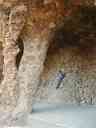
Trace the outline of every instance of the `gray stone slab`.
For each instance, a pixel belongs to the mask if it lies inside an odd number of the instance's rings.
[[[10,127],[15,128],[95,128],[96,126],[96,106],[85,106],[73,105],[57,104],[52,104],[41,102],[37,103],[36,102],[33,106],[33,113],[29,115],[24,117],[24,120],[23,118],[19,118],[21,119],[15,123],[16,124]],[[7,126],[3,127],[6,128],[7,128]]]
[[[33,115],[30,115],[28,118],[28,125],[30,126],[34,126],[31,128],[35,127],[33,128],[94,128],[96,125],[96,106],[81,106],[73,105],[75,106],[71,105],[57,104],[53,105],[55,104],[52,104],[38,103],[34,105],[33,110]]]

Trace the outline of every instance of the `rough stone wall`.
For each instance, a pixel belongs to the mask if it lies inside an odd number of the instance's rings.
[[[1,85],[3,88],[4,93],[5,92],[4,88],[10,88],[8,87],[12,86],[13,90],[8,92],[7,90],[6,93],[7,94],[9,99],[12,97],[8,94],[12,94],[13,103],[15,102],[13,94],[14,90],[13,85],[17,88],[17,84],[12,84],[13,80],[13,76],[15,75],[15,81],[17,77],[16,58],[17,53],[18,49],[18,46],[16,42],[18,39],[20,37],[24,44],[24,52],[23,56],[18,73],[19,85],[20,92],[16,92],[19,93],[18,103],[16,102],[17,103],[16,112],[21,111],[25,112],[26,111],[30,111],[31,109],[32,99],[29,97],[32,97],[36,89],[40,79],[40,76],[43,70],[44,64],[46,57],[47,50],[49,45],[55,45],[55,41],[54,40],[52,41],[53,36],[55,31],[64,25],[64,20],[67,21],[68,22],[67,18],[66,19],[65,18],[73,12],[74,13],[80,5],[78,4],[80,3],[75,1],[77,0],[72,0],[77,3],[76,4],[72,4],[70,7],[68,3],[68,8],[69,9],[65,8],[65,4],[63,0],[39,0],[41,1],[33,0],[34,1],[28,0],[29,1],[24,0],[20,1],[20,4],[17,0],[11,1],[6,1],[0,1],[0,5],[2,6],[0,12],[2,12],[2,7],[6,19],[3,23],[5,24],[4,30],[8,32],[5,35],[3,45],[5,47],[4,62],[6,69],[4,73],[5,83],[3,80],[3,82],[5,86],[3,87],[2,84]],[[84,48],[81,47],[82,44],[86,44],[84,43],[88,41],[80,41],[80,47],[75,49],[72,45],[76,44],[77,44],[77,40],[75,40],[73,44],[71,44],[71,48],[64,47],[63,50],[61,50],[55,49],[57,55],[56,60],[60,59],[59,55],[61,56],[62,60],[64,59],[64,62],[62,61],[64,67],[63,68],[66,73],[66,77],[65,79],[69,80],[70,79],[68,86],[71,86],[73,90],[78,90],[76,91],[68,92],[68,94],[64,95],[66,101],[74,101],[81,103],[82,102],[92,103],[94,99],[91,99],[95,96],[95,92],[91,95],[94,90],[92,87],[92,91],[90,91],[91,82],[89,82],[90,86],[85,84],[92,80],[94,84],[95,79],[93,74],[92,70],[95,69],[95,50],[95,46],[94,49],[93,47],[91,52],[92,56],[89,55],[89,46],[88,48],[84,46]],[[18,6],[19,3],[21,6],[21,3],[26,5],[26,7],[28,10],[26,18],[23,20],[26,20],[26,24],[24,21],[22,24],[22,20],[24,17],[25,13],[22,13],[22,7]],[[50,56],[53,54],[48,54],[48,64],[50,67],[49,59],[51,63],[53,61],[55,56],[52,59],[51,61]],[[91,63],[93,66],[91,71],[92,75],[89,75],[89,70]],[[56,61],[52,65],[56,63],[58,65],[62,65],[62,64]],[[7,102],[7,97],[4,95],[5,98],[4,103]],[[84,54],[82,54],[81,49],[85,50]],[[1,35],[0,36],[0,41],[3,41]],[[0,26],[2,29],[2,23],[0,21]],[[56,73],[57,71],[57,67],[59,66],[57,66],[52,69],[56,68]],[[75,32],[78,30],[74,29],[72,30]],[[90,65],[89,59],[92,60]],[[78,88],[77,86],[78,80],[79,81]],[[67,40],[62,43],[67,43]],[[84,61],[84,64],[81,63],[81,61]],[[81,87],[82,83],[82,86],[86,86],[88,87]],[[51,95],[49,92],[49,97],[51,97]],[[75,59],[79,59],[76,62]],[[86,78],[88,73],[88,79]],[[66,87],[68,82],[65,82],[66,83]],[[14,15],[14,11],[15,13],[17,15]],[[0,14],[1,18],[2,20],[2,14],[1,16]],[[67,99],[66,97],[71,97]],[[87,43],[90,44],[90,41]],[[7,80],[10,79],[10,82]],[[52,97],[54,97],[55,93],[54,94]],[[55,99],[56,99],[57,102],[57,96]],[[65,23],[65,27],[66,29],[66,25]],[[11,30],[11,34],[10,36],[10,32]],[[64,52],[60,53],[64,50]],[[62,58],[63,54],[64,58]],[[45,66],[46,70],[47,66]],[[85,73],[86,71],[86,75],[85,77]],[[51,77],[51,73],[49,76]],[[67,76],[68,74],[69,76],[68,78]],[[49,79],[49,81],[53,81],[51,80]],[[52,84],[48,84],[48,86],[50,85]],[[93,84],[91,85],[95,87]],[[94,59],[90,58],[93,57]],[[47,91],[43,91],[46,92],[47,94]],[[74,99],[73,97],[75,97],[75,100]],[[51,49],[50,46],[49,49]],[[15,21],[15,26],[14,24]],[[88,66],[87,64],[88,61]],[[84,68],[87,67],[89,68]],[[15,68],[15,73],[14,71]],[[75,81],[77,82],[72,82]],[[88,82],[83,82],[86,81]],[[68,88],[70,91],[69,87]],[[53,90],[52,88],[51,91]],[[85,88],[85,93],[84,91]],[[8,103],[9,105],[9,100]],[[80,89],[79,88],[80,85]]]
[[[1,17],[0,25],[1,29],[1,35],[0,35],[3,46],[4,66],[3,71],[3,75],[4,77],[2,81],[0,90],[1,90],[0,94],[1,106],[0,106],[2,110],[10,111],[14,111],[14,113],[22,112],[22,113],[26,112],[30,112],[32,108],[32,100],[33,90],[35,93],[35,88],[37,87],[41,72],[43,71],[43,64],[45,59],[48,46],[48,40],[50,40],[52,34],[51,33],[56,26],[57,25],[59,25],[59,21],[62,19],[64,11],[63,12],[64,6],[63,8],[62,0],[60,2],[56,0],[50,2],[39,4],[38,2],[34,1],[20,1],[20,3],[16,0],[12,1],[5,1],[0,2],[0,4],[2,7],[0,11]],[[22,62],[20,66],[22,71],[23,69],[23,61],[26,63],[28,59],[29,63],[30,61],[30,65],[29,67],[27,63],[26,65],[25,67],[25,71],[23,74],[19,75],[20,79],[20,82],[18,83],[16,62],[16,58],[18,55],[18,47],[17,42],[20,37],[24,42],[24,56],[22,60]],[[29,48],[30,50],[30,47],[33,48],[26,53],[26,49],[28,44],[29,43],[28,49]],[[27,11],[27,16],[25,15],[26,13]],[[25,55],[28,53],[30,55]],[[53,15],[53,11],[55,12]],[[27,58],[31,58],[30,60]],[[26,19],[26,24],[25,22]],[[26,41],[26,46],[25,44]]]
[[[21,4],[16,4],[17,0],[13,1],[7,2],[9,1],[0,2],[0,36],[1,37],[0,40],[2,42],[3,50],[4,63],[3,64],[3,79],[1,83],[0,92],[0,111],[4,111],[8,112],[13,110],[17,103],[18,93],[18,87],[17,72],[16,61],[16,57],[19,51],[17,44],[17,41],[20,34],[22,30],[25,23],[25,19],[26,13],[27,10],[25,5],[20,3]]]
[[[7,119],[8,124],[12,124],[13,121],[28,113],[32,112],[32,107],[33,99],[37,100],[37,99],[41,100],[42,99],[52,102],[74,103],[80,104],[84,103],[89,104],[96,104],[96,15],[96,8],[93,1],[92,2],[88,0],[84,1],[80,0],[73,0],[69,2],[62,0],[20,0],[22,1],[14,0],[2,0],[0,3],[0,43],[4,46],[0,50],[1,77],[2,81],[0,85],[0,112],[8,112],[6,118],[5,114],[3,117]],[[58,81],[58,73],[59,69],[63,71],[65,75],[64,79],[57,89]],[[81,13],[77,12],[80,11]],[[2,78],[3,74],[3,80]]]
[[[44,100],[51,102],[60,102],[72,104],[96,104],[96,47],[91,49],[92,48],[82,48],[66,47],[63,49],[59,49],[57,53],[56,52],[53,54],[48,55],[47,61],[46,62],[45,69],[42,76],[40,86],[39,84],[38,90],[36,96],[37,99]],[[55,79],[57,79],[59,70],[64,70],[65,76],[65,77],[60,86],[60,88],[56,89],[57,83],[59,82]]]
[[[94,7],[90,8],[90,7],[85,8],[87,7],[82,8],[81,6],[81,9],[74,15],[68,19],[67,20],[64,26],[62,26],[59,30],[57,29],[56,33],[53,39],[53,42],[49,49],[47,58],[46,59],[44,72],[43,72],[40,85],[39,84],[38,90],[36,95],[36,99],[41,99],[46,100],[50,102],[62,102],[67,103],[88,104],[96,104],[96,37],[96,29],[95,25],[96,17],[95,18],[96,8]],[[61,84],[60,88],[56,90],[56,87],[58,83],[58,79],[59,73],[58,75],[59,70],[63,70],[64,74],[65,72],[65,77]]]

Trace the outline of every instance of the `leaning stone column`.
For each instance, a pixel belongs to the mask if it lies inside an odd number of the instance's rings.
[[[32,112],[32,107],[34,95],[35,94],[41,77],[40,77],[43,71],[44,64],[46,57],[49,44],[50,43],[52,42],[48,41],[52,38],[56,25],[57,14],[56,13],[54,14],[55,11],[53,11],[54,5],[52,6],[48,4],[48,6],[46,5],[40,7],[36,5],[34,8],[30,7],[29,12],[27,19],[27,24],[22,35],[22,39],[24,44],[24,53],[20,64],[19,73],[19,78],[20,88],[18,104],[17,108],[15,109],[15,113],[13,113],[18,115],[18,114],[22,115],[24,113],[28,113]],[[60,16],[59,17],[60,19]]]
[[[3,111],[8,111],[6,112],[12,111],[16,106],[17,101],[18,97],[18,93],[17,91],[18,85],[16,77],[17,79],[16,57],[19,51],[17,44],[17,40],[20,34],[25,22],[25,17],[26,7],[23,5],[18,5],[20,6],[15,6],[14,8],[9,10],[9,13],[7,12],[8,10],[3,10],[3,14],[2,19],[3,17],[3,24],[2,22],[3,28],[3,36],[4,40],[3,45],[3,53],[4,59],[3,74],[4,78],[1,84],[0,91],[0,102],[1,104],[0,109]]]
[[[15,115],[17,112],[17,114],[21,113],[19,114],[29,113],[33,110],[32,109],[33,98],[39,83],[40,77],[40,76],[42,73],[44,65],[44,62],[45,60],[48,47],[48,40],[44,39],[36,38],[31,39],[30,37],[25,37],[23,41],[24,43],[24,53],[22,58],[18,76],[19,76],[20,87],[19,91],[20,89],[20,95],[17,108],[15,111]]]

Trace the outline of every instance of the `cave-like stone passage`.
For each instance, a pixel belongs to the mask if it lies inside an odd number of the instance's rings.
[[[14,113],[16,113],[23,112],[23,113],[32,111],[32,98],[35,92],[37,87],[43,70],[44,64],[46,57],[48,46],[51,45],[50,41],[52,36],[54,35],[54,31],[60,27],[61,27],[64,22],[64,18],[71,14],[73,10],[74,13],[78,7],[77,6],[81,0],[76,4],[72,4],[71,8],[68,4],[68,11],[65,7],[65,3],[64,0],[41,0],[38,2],[37,0],[32,2],[32,0],[21,0],[20,2],[17,0],[12,0],[10,1],[6,0],[4,1],[0,1],[0,39],[3,43],[3,55],[4,59],[3,72],[3,77],[4,77],[0,86],[0,110],[9,112],[10,111],[14,111]],[[19,64],[17,62],[19,58],[18,56],[19,52],[18,39],[21,39],[24,46],[22,51],[21,51],[23,55],[20,65],[18,69]],[[18,82],[18,78],[19,76],[19,80]],[[75,1],[76,3],[76,0],[72,0]]]
[[[57,24],[58,26],[61,20],[62,22],[64,10],[63,4],[63,0],[58,1],[58,0],[51,1],[46,3],[47,2],[41,2],[41,4],[35,3],[37,4],[33,4],[31,0],[27,1],[23,0],[19,2],[18,0],[10,1],[5,0],[7,1],[0,1],[0,39],[3,43],[3,55],[4,59],[3,70],[3,78],[0,89],[0,111],[4,112],[2,111],[10,112],[14,111],[14,113],[25,112],[31,112],[32,110],[32,97],[35,92],[36,89],[39,81],[40,80],[40,76],[43,70],[43,66],[46,56],[47,50],[49,45],[48,43],[51,38],[52,34],[52,32],[56,26]],[[23,50],[22,53],[23,55],[22,60],[20,64],[20,69],[17,67],[19,67],[19,63],[17,63],[19,58],[20,48],[20,43],[18,46],[19,39],[21,39],[24,44]],[[22,70],[23,70],[23,74],[18,73]],[[26,61],[26,66],[25,67],[23,66]],[[30,66],[27,62],[28,60],[30,63]],[[18,76],[19,78],[20,81],[18,81]],[[29,49],[28,51],[25,49]],[[28,54],[25,53],[28,52]]]

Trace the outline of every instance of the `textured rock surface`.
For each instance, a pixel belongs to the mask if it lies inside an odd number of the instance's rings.
[[[88,104],[96,104],[96,63],[96,48],[92,48],[92,51],[90,51],[91,47],[86,53],[81,53],[86,50],[86,48],[84,49],[75,48],[71,47],[67,48],[61,49],[58,50],[58,52],[52,55],[52,54],[48,56],[44,71],[42,77],[41,82],[36,95],[37,99],[39,98],[42,100],[47,100],[50,102],[63,102],[68,104],[72,103],[72,104],[76,103],[77,104],[87,103]],[[65,78],[61,84],[60,88],[58,89],[56,89],[57,83],[59,82],[55,79],[57,79],[59,70],[64,70],[65,74],[66,74]]]
[[[68,15],[75,13],[78,7],[76,6],[81,4],[75,0],[70,4],[67,5],[68,9],[65,8],[65,4],[63,0],[39,0],[41,1],[33,0],[34,1],[28,0],[23,0],[19,2],[17,0],[9,1],[0,1],[1,8],[0,13],[1,20],[0,21],[0,41],[3,42],[4,67],[3,71],[4,75],[4,79],[1,84],[1,100],[0,100],[2,108],[7,110],[15,108],[14,112],[18,113],[21,112],[30,112],[32,105],[32,98],[37,88],[38,84],[40,85],[40,89],[37,93],[37,96],[42,97],[50,101],[61,101],[69,103],[89,103],[91,104],[96,102],[95,100],[96,92],[95,93],[96,80],[95,76],[96,76],[96,48],[95,41],[91,40],[96,36],[96,31],[89,29],[89,23],[82,19],[87,26],[86,28],[83,24],[84,30],[88,31],[88,35],[85,35],[86,32],[82,32],[78,22],[78,17],[79,16],[75,17],[75,22],[69,22],[71,17],[71,16],[65,19]],[[57,81],[55,81],[55,75],[59,69],[63,69],[66,75],[66,76],[62,84],[61,89],[55,90]],[[22,49],[20,51],[23,55],[20,65],[19,70],[17,75],[17,68],[16,66],[17,62],[16,57],[18,53],[18,47]],[[94,14],[91,18],[85,15],[87,17],[87,21],[92,21],[91,28],[94,28],[95,21]],[[22,40],[22,46],[19,47],[17,41],[18,39]],[[61,34],[63,29],[66,29],[66,26],[69,28]],[[42,77],[41,76],[44,66],[45,62],[45,68]],[[48,56],[46,57],[48,46],[49,48]],[[2,28],[2,22],[6,26]],[[27,14],[25,19],[25,17],[27,7]],[[92,15],[96,9],[93,9]],[[92,42],[92,46],[91,48],[90,42]],[[41,86],[39,82],[41,78]],[[90,14],[90,9],[87,13]],[[16,82],[16,79],[18,75],[18,79]],[[19,91],[16,92],[17,87]],[[84,12],[86,15],[86,9]],[[8,109],[5,107],[9,106]],[[77,38],[79,34],[79,39]],[[18,81],[19,79],[19,84],[18,86]],[[66,21],[68,24],[66,25]]]
[[[43,70],[43,65],[46,55],[47,49],[47,45],[49,43],[45,41],[47,40],[42,40],[43,41],[39,42],[41,40],[36,39],[30,41],[29,38],[25,38],[27,39],[24,39],[24,46],[25,48],[21,63],[21,64],[18,75],[19,79],[20,89],[20,97],[18,103],[19,101],[19,106],[17,108],[20,112],[22,108],[22,105],[24,110],[21,111],[29,111],[29,113],[32,109],[32,98],[37,88],[38,83],[39,85],[40,76]],[[30,43],[29,44],[28,46],[26,42]],[[29,41],[31,42],[28,42]]]
[[[51,36],[49,37],[51,31],[58,23],[61,19],[63,15],[63,11],[64,7],[59,5],[62,5],[62,0],[59,2],[57,1],[45,3],[44,2],[45,6],[44,7],[42,2],[30,1],[21,1],[19,2],[16,0],[12,1],[4,1],[0,2],[0,6],[2,6],[0,13],[1,18],[0,25],[1,35],[0,35],[3,46],[4,65],[3,72],[3,76],[4,76],[3,80],[1,84],[0,93],[1,110],[7,111],[11,111],[14,110],[14,113],[23,112],[30,112],[32,108],[32,100],[31,98],[35,91],[35,89],[37,85],[40,78],[41,73],[43,70],[43,64],[46,57],[46,54],[48,46],[48,40],[49,40]],[[21,63],[21,70],[25,69],[25,72],[21,73],[22,77],[20,77],[20,84],[18,87],[17,73],[16,60],[16,56],[18,56],[18,47],[17,42],[20,36],[23,41],[24,41],[24,56]],[[29,48],[26,54],[26,47],[30,47]],[[26,46],[27,42],[29,43],[29,46]],[[54,10],[55,14],[53,16],[53,12]],[[27,63],[28,60],[30,64]],[[24,61],[25,63],[25,67],[24,66]],[[25,15],[26,13],[27,12],[27,15]],[[25,22],[26,19],[26,24]]]
[[[1,36],[0,36],[3,43],[3,54],[4,58],[3,73],[4,78],[3,79],[1,84],[0,93],[0,102],[1,106],[0,107],[1,111],[13,111],[11,110],[15,108],[13,107],[16,107],[18,95],[18,89],[17,72],[16,61],[16,57],[18,53],[19,50],[16,41],[17,41],[20,34],[25,23],[25,15],[27,10],[24,4],[16,4],[13,8],[13,3],[14,3],[15,5],[16,0],[15,1],[11,3],[10,1],[8,5],[6,2],[5,0],[4,4],[0,2],[0,6],[2,6],[1,10],[0,11],[0,20],[1,32]],[[7,8],[7,4],[8,6]]]
[[[89,104],[96,104],[96,53],[96,33],[95,24],[96,18],[95,16],[96,8],[92,7],[92,8],[89,7],[85,8],[85,7],[80,9],[80,12],[79,12],[72,17],[68,19],[64,26],[60,29],[58,30],[57,28],[57,31],[53,39],[54,44],[49,47],[48,55],[45,63],[45,67],[44,71],[42,75],[41,82],[36,95],[39,99],[42,99],[47,100],[51,102],[56,102],[75,103],[80,104],[84,103]],[[61,84],[60,88],[56,90],[56,87],[58,83],[58,74],[59,70],[63,70],[65,74],[65,78]]]

